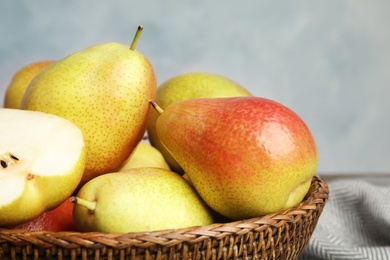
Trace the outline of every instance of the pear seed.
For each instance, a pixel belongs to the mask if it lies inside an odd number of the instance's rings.
[[[7,168],[8,165],[7,164],[5,161],[1,160],[1,165],[3,168]]]
[[[10,153],[10,157],[15,160],[18,161],[20,161],[18,160],[20,159],[15,156],[11,154]]]
[[[20,160],[15,156],[8,152],[2,153],[1,151],[0,153],[0,159],[1,157],[0,163],[1,167],[5,169],[6,168]]]

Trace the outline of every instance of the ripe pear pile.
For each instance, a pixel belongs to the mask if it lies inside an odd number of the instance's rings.
[[[207,225],[217,222],[245,219],[281,211],[300,204],[307,193],[318,164],[317,148],[313,136],[304,121],[292,110],[280,103],[266,98],[254,96],[242,86],[226,77],[209,73],[191,73],[175,76],[158,86],[153,66],[145,56],[135,49],[142,30],[140,25],[130,46],[112,42],[94,45],[56,61],[43,61],[30,64],[18,71],[8,86],[3,107],[0,110],[0,227],[13,228],[20,226],[59,206],[67,200],[73,202],[73,220],[78,232],[94,231],[112,233],[142,232]]]

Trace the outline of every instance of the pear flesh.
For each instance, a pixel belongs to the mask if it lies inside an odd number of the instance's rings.
[[[148,167],[130,169],[126,172],[109,173],[97,177],[88,182],[81,188],[76,197],[71,197],[71,201],[75,203],[73,214],[76,226],[82,232],[94,231],[112,233],[142,232],[169,229],[185,228],[186,227],[208,225],[214,222],[212,212],[200,198],[194,189],[179,175],[167,169]]]
[[[232,219],[241,219],[259,216],[280,211],[296,205],[301,202],[308,190],[318,162],[316,145],[313,137],[308,127],[297,114],[281,104],[271,100],[257,97],[238,97],[234,98],[204,98],[194,99],[173,103],[164,110],[157,120],[156,128],[158,137],[182,167],[196,189],[205,202],[213,209],[222,215]]]
[[[14,226],[30,220],[42,213],[59,205],[71,195],[78,185],[84,172],[85,162],[85,149],[83,137],[80,129],[67,120],[53,115],[38,112],[1,108],[0,113],[0,204],[0,226]]]
[[[87,154],[86,169],[81,184],[101,174],[116,171],[129,156],[134,148],[143,137],[146,127],[149,110],[149,100],[155,96],[156,88],[156,78],[151,64],[140,52],[131,49],[127,46],[119,43],[110,42],[95,45],[70,55],[58,61],[37,75],[32,81],[28,87],[21,103],[21,108],[27,110],[34,110],[54,114],[68,119],[82,130],[86,144]]]

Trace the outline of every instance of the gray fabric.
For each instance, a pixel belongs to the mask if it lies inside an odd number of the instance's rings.
[[[390,259],[390,175],[389,178],[353,179],[353,178],[338,180],[327,182],[330,192],[329,200],[326,205],[308,245],[299,259],[299,260],[336,259]]]

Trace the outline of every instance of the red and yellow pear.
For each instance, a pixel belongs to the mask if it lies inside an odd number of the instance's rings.
[[[309,188],[318,163],[316,144],[312,134],[303,120],[294,111],[279,103],[268,99],[257,97],[238,97],[234,98],[207,98],[191,99],[173,103],[163,110],[154,101],[150,102],[161,113],[156,122],[156,129],[158,137],[182,167],[196,189],[207,204],[218,213],[232,219],[241,219],[255,217],[280,211],[297,205],[302,201]]]
[[[171,78],[166,81],[157,88],[157,92],[155,100],[162,109],[175,102],[188,99],[197,98],[235,97],[238,96],[251,96],[251,93],[239,84],[223,76],[217,74],[202,72],[192,72],[179,75]],[[156,121],[159,114],[155,111],[151,111],[147,129],[149,137],[150,143],[162,153],[172,170],[178,173],[182,174],[184,173],[182,168],[162,144],[156,133]]]
[[[76,227],[73,220],[73,211],[74,205],[68,198],[64,202],[57,207],[51,210],[45,212],[41,214],[36,218],[32,220],[13,227],[11,229],[23,229],[33,231],[51,231],[55,232],[70,231],[77,231]]]

